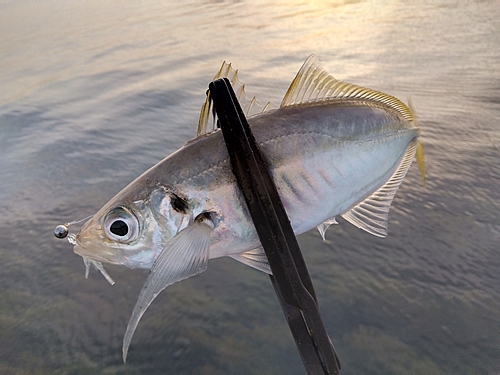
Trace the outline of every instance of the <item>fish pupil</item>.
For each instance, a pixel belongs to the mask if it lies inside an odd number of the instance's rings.
[[[110,227],[110,232],[118,236],[123,236],[127,235],[128,231],[128,226],[124,221],[120,220],[117,220],[113,222]]]

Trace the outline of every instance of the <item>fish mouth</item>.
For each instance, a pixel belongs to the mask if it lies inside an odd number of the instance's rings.
[[[74,253],[80,256],[85,259],[92,261],[101,262],[118,265],[121,265],[122,263],[113,258],[113,254],[104,254],[89,250],[88,248],[77,243],[73,248]],[[105,255],[110,255],[108,256]]]
[[[89,251],[84,247],[78,244],[75,244],[73,248],[74,253],[84,258],[86,258],[92,260],[103,262],[108,262],[108,260],[101,257]]]

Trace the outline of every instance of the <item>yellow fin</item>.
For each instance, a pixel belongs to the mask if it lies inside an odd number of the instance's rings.
[[[425,187],[426,181],[426,171],[424,155],[424,148],[423,144],[419,139],[417,142],[416,155],[416,159],[418,167],[420,172],[424,187]]]
[[[415,118],[411,109],[398,99],[390,95],[386,94],[370,89],[337,80],[322,67],[317,57],[313,54],[306,60],[294,79],[291,84],[281,104],[282,108],[284,106],[296,105],[313,102],[344,99],[358,99],[385,105],[393,109],[408,121],[413,121]]]
[[[233,69],[231,64],[228,64],[224,61],[218,72],[214,77],[212,81],[214,81],[220,78],[228,78],[242,109],[244,114],[248,117],[265,111],[271,108],[270,103],[264,106],[258,104],[255,97],[249,98],[245,92],[245,85],[240,82],[238,78],[238,70]],[[213,107],[213,102],[210,95],[210,92],[207,92],[207,96],[201,110],[200,115],[197,133],[198,136],[208,133],[217,129],[217,116]]]
[[[426,185],[426,171],[424,153],[424,148],[423,144],[419,139],[417,142],[416,148],[416,152],[415,156],[417,163],[421,176],[424,188]],[[408,98],[408,106],[413,115],[414,119],[414,123],[418,128],[418,122],[415,113],[415,111],[411,98]]]

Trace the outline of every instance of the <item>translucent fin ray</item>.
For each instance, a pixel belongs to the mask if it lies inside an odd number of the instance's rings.
[[[251,250],[243,253],[232,255],[231,256],[233,259],[246,265],[268,274],[272,274],[272,272],[263,248],[256,248],[258,249]]]
[[[317,227],[318,231],[319,231],[321,236],[324,241],[326,240],[325,233],[326,235],[326,230],[333,224],[338,224],[338,223],[335,219],[335,217],[334,217],[325,221],[319,225]]]
[[[177,234],[174,238],[169,241],[167,245],[162,251],[154,263],[146,281],[140,293],[129,322],[127,328],[123,341],[123,361],[125,362],[132,337],[142,316],[149,306],[161,291],[170,285],[174,283],[198,274],[206,270],[208,263],[210,243],[210,237],[214,227],[212,222],[208,219],[203,221],[198,220]]]
[[[405,153],[397,169],[387,182],[370,196],[347,212],[341,215],[346,220],[357,227],[366,231],[369,233],[379,237],[383,237],[387,236],[388,230],[388,215],[390,207],[396,192],[405,176],[411,164],[417,148],[417,141],[415,138],[407,148]]]
[[[263,106],[258,103],[255,97],[250,98],[245,92],[245,85],[240,82],[238,78],[238,71],[232,68],[231,64],[223,63],[218,73],[214,76],[213,81],[220,78],[228,78],[231,84],[237,98],[246,117],[247,117],[264,112],[271,108],[270,102]],[[208,91],[207,96],[200,113],[197,135],[199,136],[213,131],[217,129],[217,116],[214,109],[212,100]]]
[[[359,99],[374,103],[383,104],[393,109],[409,122],[415,119],[413,111],[398,99],[392,96],[370,89],[337,80],[324,69],[317,58],[313,53],[305,62],[292,82],[281,104],[281,107],[328,100],[349,99]]]

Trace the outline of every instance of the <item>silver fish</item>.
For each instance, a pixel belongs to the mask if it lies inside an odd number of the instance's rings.
[[[244,104],[251,128],[268,164],[295,233],[300,234],[317,226],[323,238],[327,227],[335,222],[337,216],[376,236],[386,236],[389,206],[415,155],[423,177],[425,173],[422,144],[418,141],[419,130],[413,109],[392,96],[337,80],[323,68],[313,54],[306,61],[296,76],[278,109],[262,108],[252,115],[258,107],[255,100],[248,100],[234,70],[225,63],[214,79],[228,76]],[[264,272],[271,273],[248,210],[234,179],[221,131],[216,128],[209,94],[200,116],[198,136],[134,180],[92,217],[71,240],[74,244],[74,252],[84,258],[87,268],[92,264],[106,275],[101,262],[123,265],[132,268],[151,269],[134,309],[123,340],[123,358],[125,362],[132,336],[144,312],[158,294],[169,285],[203,272],[207,268],[209,259],[227,256]]]

